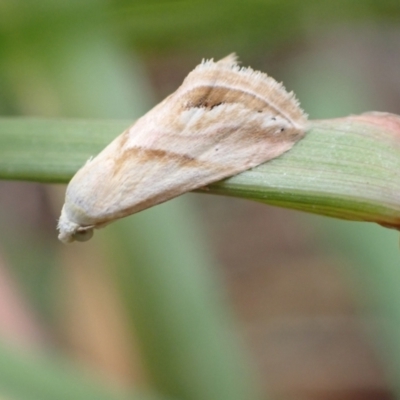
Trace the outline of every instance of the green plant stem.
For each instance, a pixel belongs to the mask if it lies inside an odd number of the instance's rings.
[[[278,158],[236,176],[211,185],[201,192],[246,198],[266,203],[344,219],[372,221],[396,227],[400,219],[400,180],[396,178],[400,167],[400,148],[397,142],[384,126],[373,125],[361,120],[344,118],[333,120],[312,121],[305,137],[288,152]],[[0,123],[0,178],[57,183],[66,183],[88,158],[95,155],[115,137],[130,125],[132,121],[59,120],[20,118],[1,118]]]

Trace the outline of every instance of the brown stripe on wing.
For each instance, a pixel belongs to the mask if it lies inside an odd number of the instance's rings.
[[[179,153],[160,149],[156,149],[139,146],[135,146],[123,150],[120,154],[114,161],[114,169],[113,171],[114,175],[118,173],[125,163],[130,161],[130,159],[134,158],[136,162],[142,162],[144,163],[155,160],[159,163],[161,169],[164,163],[173,162],[180,167],[193,167],[211,169],[218,171],[223,171],[229,168],[224,167],[219,164],[201,161],[187,154]]]
[[[124,159],[132,157],[137,157],[142,161],[147,161],[151,159],[157,158],[159,162],[168,161],[172,160],[176,161],[180,164],[186,164],[196,162],[195,158],[189,155],[174,152],[160,149],[143,147],[144,146],[135,146],[133,147],[124,149],[124,150],[119,159]]]
[[[221,104],[237,103],[241,103],[247,108],[252,109],[255,111],[262,112],[268,110],[272,110],[276,113],[286,118],[286,116],[273,104],[267,99],[258,96],[254,93],[235,88],[220,86],[213,86],[205,85],[203,86],[198,86],[191,89],[184,93],[182,101],[185,104],[187,108],[197,107],[198,108],[203,107],[212,109],[212,108]]]

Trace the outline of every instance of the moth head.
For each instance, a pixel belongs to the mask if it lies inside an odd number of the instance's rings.
[[[64,243],[70,243],[74,241],[78,241],[82,242],[87,241],[93,236],[93,226],[81,226],[73,221],[69,218],[64,205],[58,224],[59,235],[58,239]]]

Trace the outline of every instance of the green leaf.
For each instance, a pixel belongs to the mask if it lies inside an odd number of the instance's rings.
[[[397,227],[400,219],[400,183],[398,176],[400,165],[400,118],[392,114],[378,113],[371,113],[329,120],[311,121],[309,129],[304,139],[297,143],[292,150],[280,157],[251,170],[224,181],[210,186],[210,193],[216,193],[251,199],[274,205],[350,220],[376,222],[386,225]]]
[[[397,226],[400,218],[400,207],[399,203],[400,181],[396,176],[400,168],[399,118],[393,115],[377,113],[339,119],[312,121],[306,136],[289,151],[282,156],[244,173],[209,186],[201,192],[246,198],[266,203],[344,219],[372,221],[391,226]],[[88,158],[95,155],[109,142],[130,125],[132,121],[116,121],[62,120],[19,118],[1,118],[0,123],[0,178],[59,183],[66,183]]]
[[[92,373],[80,370],[56,357],[48,358],[26,351],[17,350],[1,344],[0,349],[0,395],[9,398],[24,400],[92,400],[162,400],[167,398],[148,394],[130,392],[114,387],[108,386]]]
[[[54,183],[66,183],[88,158],[95,155],[109,142],[132,122],[126,121],[118,121],[112,122],[104,121],[35,119],[29,118],[6,118],[0,118],[0,178],[5,179],[23,180]]]

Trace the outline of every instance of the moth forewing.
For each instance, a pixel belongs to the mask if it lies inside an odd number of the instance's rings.
[[[59,222],[59,237],[64,243],[76,240],[88,240],[94,228],[99,228],[115,220],[168,200],[179,195],[241,172],[277,157],[292,147],[304,134],[306,118],[293,94],[286,92],[282,85],[263,73],[239,67],[234,56],[229,56],[217,62],[204,61],[189,74],[177,91],[151,110],[117,138],[96,157],[82,167],[72,179],[67,189],[65,202]]]

